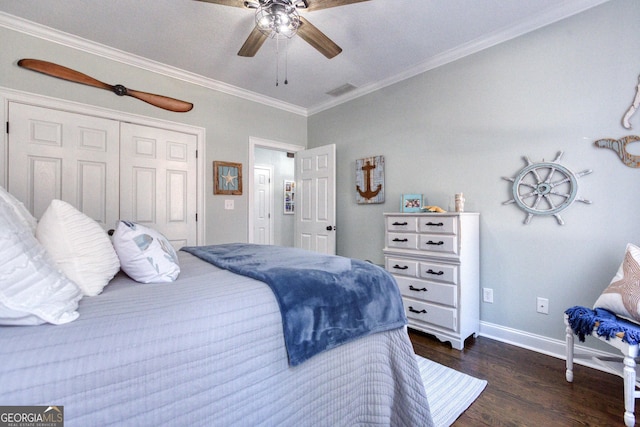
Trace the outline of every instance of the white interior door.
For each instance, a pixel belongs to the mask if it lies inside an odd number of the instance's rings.
[[[273,227],[273,184],[272,180],[273,170],[273,166],[256,166],[254,169],[254,209],[253,213],[254,239],[254,243],[272,245],[274,240]]]
[[[120,218],[149,226],[161,232],[178,249],[184,245],[197,245],[197,227],[196,223],[197,207],[197,163],[196,159],[197,139],[195,135],[129,123],[121,123],[120,192],[121,205]]]
[[[295,246],[301,248],[327,254],[335,254],[336,249],[335,212],[335,144],[297,152],[295,172],[297,184],[296,189],[296,231]]]
[[[66,201],[96,221],[105,229],[111,228],[119,217],[119,125],[118,121],[13,102],[9,102],[8,182],[7,189],[22,202],[36,218],[40,218],[53,198]]]

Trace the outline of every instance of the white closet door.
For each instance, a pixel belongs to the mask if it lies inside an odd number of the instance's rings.
[[[9,102],[8,191],[21,200],[36,218],[40,218],[52,199],[61,199],[71,204],[95,220],[105,229],[112,228],[119,216],[119,121],[72,113],[13,102]]]
[[[197,233],[196,217],[197,201],[197,163],[196,159],[197,139],[195,135],[128,123],[121,123],[120,185],[121,219],[128,220],[152,227],[166,236],[176,249],[186,245],[196,245]]]

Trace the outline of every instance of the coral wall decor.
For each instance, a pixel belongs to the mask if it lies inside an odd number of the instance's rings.
[[[631,154],[627,151],[627,146],[632,143],[640,141],[640,136],[634,135],[630,135],[618,139],[608,138],[600,139],[594,142],[594,146],[601,148],[607,148],[616,152],[618,156],[626,166],[633,168],[640,168],[640,156]],[[639,78],[639,82],[636,88],[636,93],[632,103],[625,113],[622,119],[622,126],[626,129],[631,129],[632,127],[630,121],[631,118],[640,107],[640,76]]]

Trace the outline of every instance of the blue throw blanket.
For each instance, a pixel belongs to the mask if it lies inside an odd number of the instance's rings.
[[[587,335],[591,335],[593,330],[597,325],[597,332],[598,336],[604,336],[607,340],[617,337],[617,333],[623,333],[622,340],[630,345],[634,345],[640,343],[640,326],[636,323],[618,317],[608,310],[601,308],[592,309],[580,306],[575,306],[566,310],[565,313],[567,315],[569,324],[574,332],[578,337],[580,341],[584,342]]]
[[[392,276],[383,269],[370,263],[337,256],[324,255],[299,249],[274,246],[246,244],[224,244],[211,246],[185,247],[181,249],[224,269],[262,281],[270,286],[279,304],[283,320],[284,336],[290,365],[298,365],[318,353],[372,333],[398,328],[406,324],[406,319],[399,290]]]

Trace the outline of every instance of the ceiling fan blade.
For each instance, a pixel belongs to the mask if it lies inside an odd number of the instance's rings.
[[[300,19],[301,23],[298,29],[297,34],[304,40],[329,59],[330,59],[342,52],[342,49],[317,28],[311,24],[308,20],[301,16]]]
[[[222,5],[226,6],[239,7],[245,8],[245,2],[242,0],[196,0],[198,1],[205,2]]]
[[[302,10],[312,11],[341,6],[367,1],[370,0],[306,0],[308,6]],[[206,0],[200,0],[203,1],[208,1]]]
[[[255,26],[252,31],[239,51],[238,56],[248,57],[252,57],[256,54],[263,44],[268,37],[263,33]]]
[[[128,95],[160,108],[176,112],[185,112],[189,111],[193,108],[193,104],[165,96],[152,94],[128,89],[121,85],[110,85],[100,81],[80,72],[54,63],[36,59],[25,59],[18,60],[18,66],[34,71],[65,80],[111,91],[120,96]]]

